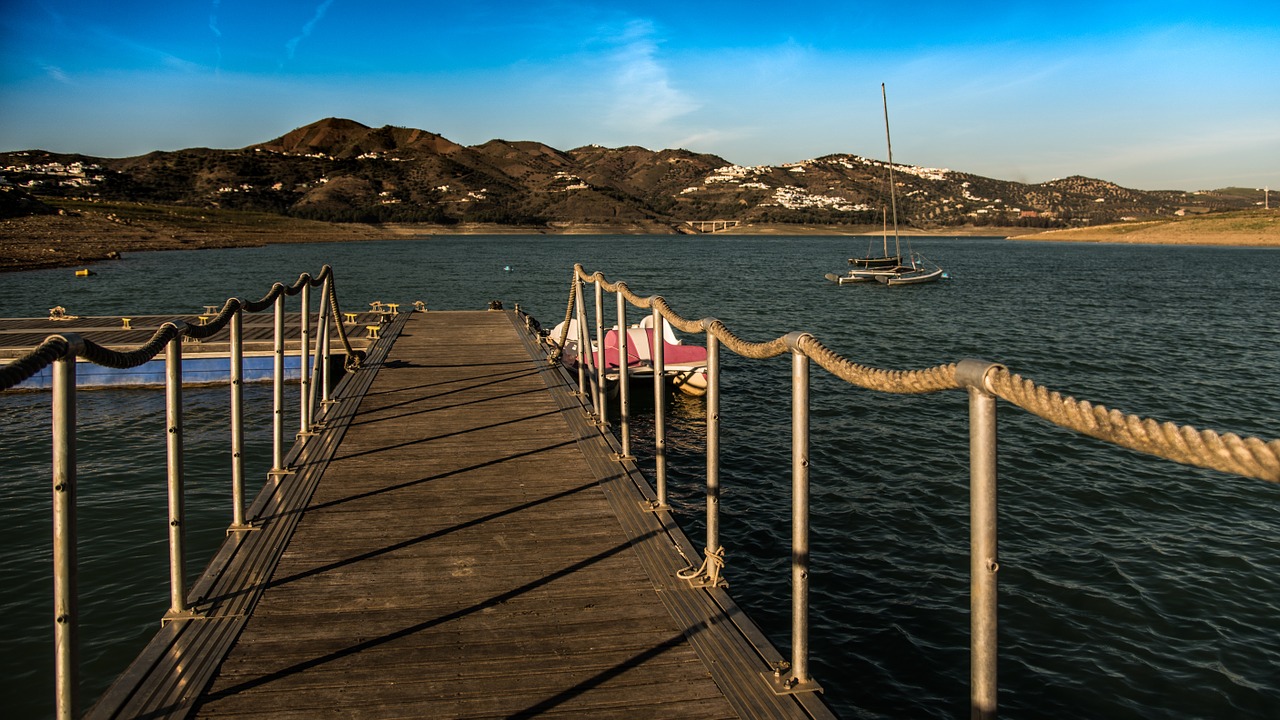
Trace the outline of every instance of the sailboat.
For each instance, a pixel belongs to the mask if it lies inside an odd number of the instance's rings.
[[[856,283],[876,281],[886,285],[902,285],[932,282],[946,276],[940,267],[927,265],[923,257],[912,251],[908,242],[908,252],[906,258],[902,255],[896,208],[896,187],[893,180],[893,163],[885,86],[882,82],[882,98],[884,106],[886,138],[888,149],[888,178],[893,216],[894,254],[889,255],[887,226],[882,236],[883,254],[879,256],[869,255],[858,258],[850,258],[849,262],[852,267],[846,275],[841,276],[831,273],[826,275],[827,279],[840,284]]]
[[[869,245],[867,254],[861,257],[849,258],[848,262],[852,266],[846,275],[840,276],[830,273],[826,275],[827,279],[840,284],[874,282],[881,276],[894,274],[904,264],[897,237],[895,232],[895,253],[891,256],[888,250],[887,209],[883,216],[884,229],[882,236],[882,255],[872,255],[872,246]]]

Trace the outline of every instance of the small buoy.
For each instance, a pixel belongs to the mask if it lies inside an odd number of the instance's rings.
[[[75,275],[79,277],[84,277],[97,274],[88,269],[79,269],[75,271]]]

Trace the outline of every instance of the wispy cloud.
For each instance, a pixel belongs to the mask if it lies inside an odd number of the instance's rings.
[[[218,25],[218,14],[221,0],[213,0],[209,17],[209,28],[214,35],[219,39],[222,37],[222,33]]]
[[[684,93],[673,87],[667,69],[659,60],[658,46],[653,25],[645,21],[632,21],[616,40],[620,46],[612,56],[614,89],[615,93],[609,118],[613,124],[624,127],[641,127],[650,128],[695,110],[698,105]]]
[[[221,66],[222,56],[221,40],[223,36],[218,23],[218,17],[221,0],[213,0],[209,18],[209,28],[215,38],[215,49],[218,68]]]
[[[46,65],[42,68],[48,77],[62,84],[70,85],[74,84],[65,71],[60,67],[52,65]]]
[[[311,35],[315,28],[336,0],[323,0],[316,8],[312,18],[303,26],[300,34],[290,39],[286,44],[287,55],[290,60],[294,59],[297,48],[300,43]]]

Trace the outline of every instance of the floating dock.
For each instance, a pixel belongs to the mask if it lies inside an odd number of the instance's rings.
[[[217,311],[202,315],[95,316],[56,318],[0,318],[0,365],[24,355],[52,334],[76,333],[110,349],[131,349],[147,342],[164,323],[179,321],[198,326],[215,316]],[[184,348],[183,383],[192,385],[228,382],[230,370],[229,336],[225,330],[209,340],[186,342]],[[273,378],[274,318],[269,314],[246,314],[244,320],[243,372],[245,382],[267,382]],[[159,357],[137,367],[123,370],[105,367],[81,359],[77,364],[77,386],[83,388],[102,387],[163,386],[165,382],[164,359]],[[300,313],[287,313],[285,317],[285,380],[297,380],[300,376]],[[388,318],[385,312],[344,313],[348,336],[357,349],[364,349],[371,341],[370,327],[377,327]],[[20,390],[48,390],[52,384],[50,368],[46,368],[16,387]],[[312,334],[310,357],[315,356],[316,339]]]
[[[542,714],[600,718],[832,718],[819,692],[782,692],[771,679],[784,659],[721,587],[696,586],[676,575],[702,556],[665,511],[653,511],[650,485],[609,434],[596,427],[565,372],[548,363],[537,338],[512,311],[401,313],[384,326],[361,371],[343,377],[315,434],[297,443],[284,461],[291,472],[269,482],[247,513],[257,530],[232,533],[188,595],[195,617],[170,621],[89,713],[94,718],[175,717],[528,717]]]

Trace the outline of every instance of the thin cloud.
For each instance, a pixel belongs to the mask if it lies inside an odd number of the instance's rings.
[[[220,6],[220,0],[213,0],[209,18],[209,28],[215,36],[220,39],[223,36],[218,25],[218,13]]]
[[[658,44],[653,38],[652,24],[642,21],[635,21],[629,24],[619,39],[622,45],[612,57],[614,68],[613,76],[615,95],[609,119],[617,126],[651,128],[697,109],[697,104],[685,94],[672,86],[667,69],[658,59]]]
[[[287,55],[290,60],[294,59],[297,47],[303,40],[308,38],[325,15],[330,6],[336,1],[334,0],[324,0],[316,9],[312,17],[303,27],[300,34],[290,39],[286,44]]]
[[[70,85],[74,84],[65,71],[60,67],[52,65],[47,65],[42,68],[48,77],[62,84]]]
[[[209,18],[209,28],[215,38],[215,50],[217,62],[217,66],[221,67],[222,57],[221,40],[223,35],[218,24],[218,16],[221,0],[213,0]]]

